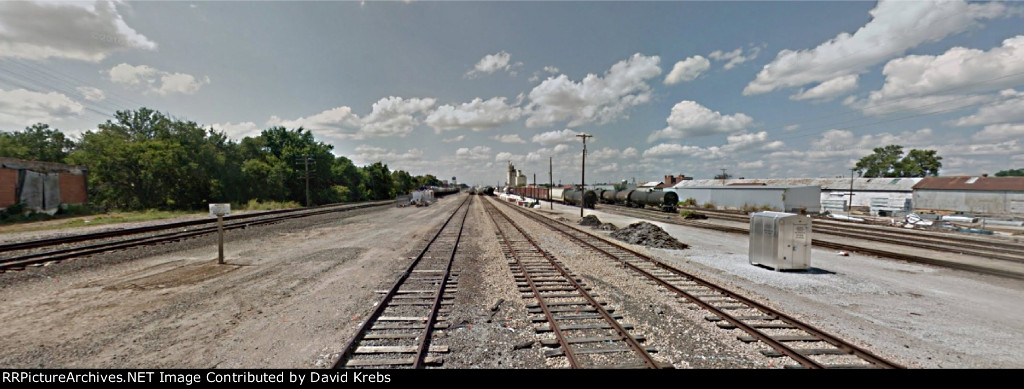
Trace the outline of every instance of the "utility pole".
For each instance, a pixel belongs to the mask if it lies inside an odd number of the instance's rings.
[[[580,205],[581,219],[584,215],[584,208],[585,178],[585,168],[586,146],[586,139],[594,136],[583,133],[576,136],[581,138],[583,143],[582,161],[581,168],[581,192]]]
[[[726,180],[727,177],[726,172],[727,169],[726,168],[722,168],[722,173],[721,178],[722,176],[722,183],[724,187]]]
[[[309,187],[310,181],[310,174],[309,165],[312,160],[315,167],[315,160],[312,155],[302,155],[295,158],[302,158],[305,169],[304,178],[305,178],[306,204],[307,207],[311,206],[310,193]]]
[[[553,157],[549,157],[549,184],[548,193],[549,209],[553,210],[552,188],[553,184],[552,161]]]
[[[849,216],[853,217],[852,216],[852,211],[853,193],[854,173],[856,169],[857,168],[851,168],[850,186],[849,197],[849,202],[847,211]]]

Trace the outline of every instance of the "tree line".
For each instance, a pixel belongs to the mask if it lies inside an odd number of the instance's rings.
[[[333,146],[316,140],[312,132],[303,128],[293,129],[277,126],[263,130],[259,136],[247,137],[237,142],[230,140],[225,133],[202,127],[195,122],[176,119],[144,107],[137,110],[119,111],[95,130],[84,132],[79,139],[69,139],[60,131],[40,122],[21,131],[0,133],[0,156],[85,166],[88,170],[89,202],[103,207],[124,210],[161,209],[191,210],[205,208],[208,203],[246,203],[252,200],[306,203],[306,166],[309,166],[309,199],[316,204],[389,199],[419,187],[441,185],[434,175],[414,176],[402,170],[390,171],[387,165],[379,162],[357,168],[349,158],[332,155]]]

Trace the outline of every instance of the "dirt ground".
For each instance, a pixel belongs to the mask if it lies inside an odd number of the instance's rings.
[[[278,224],[228,232],[225,250],[228,265],[216,265],[215,236],[160,246],[133,249],[0,275],[1,368],[327,368],[380,298],[377,290],[389,287],[445,219],[467,195],[447,196],[429,207],[383,207],[294,220]],[[817,261],[820,271],[810,275],[765,271],[746,264],[741,238],[662,225],[673,237],[692,246],[686,250],[649,249],[649,253],[748,292],[749,296],[783,309],[911,368],[1020,368],[1024,356],[1018,334],[1024,333],[1024,313],[1019,309],[1020,283],[915,265],[854,256]],[[525,306],[532,301],[521,297],[495,237],[494,225],[484,213],[481,196],[475,196],[454,267],[460,275],[448,329],[439,332],[431,342],[451,348],[439,369],[551,368],[564,366],[558,358],[545,358]],[[550,232],[538,237],[542,245],[565,263],[657,348],[656,357],[680,369],[778,368],[780,361],[762,356],[756,346],[736,341],[736,333],[715,327],[702,313]],[[637,220],[595,212],[602,222],[624,227]],[[578,219],[578,207],[547,211],[551,218]],[[828,255],[816,251],[815,260]],[[534,223],[513,215],[528,226]]]

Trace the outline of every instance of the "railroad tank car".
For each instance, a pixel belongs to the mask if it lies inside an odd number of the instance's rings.
[[[568,205],[581,205],[585,208],[593,209],[597,201],[597,193],[593,190],[566,189],[563,193],[563,202]]]
[[[619,191],[615,193],[615,203],[621,205],[630,205],[630,196],[636,190],[630,189],[625,189]]]
[[[678,196],[675,192],[667,191],[653,191],[649,192],[643,192],[637,199],[637,204],[642,207],[650,206],[666,212],[676,212],[679,200]]]
[[[452,194],[459,193],[459,187],[432,187],[433,194],[435,198],[440,198]]]
[[[615,198],[617,191],[613,190],[604,190],[599,197],[599,202],[607,204],[611,204],[615,203]]]

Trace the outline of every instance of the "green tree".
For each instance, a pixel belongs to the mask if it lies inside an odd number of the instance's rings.
[[[390,199],[395,197],[393,181],[387,165],[379,161],[371,165],[363,167],[366,176],[364,183],[370,200],[381,200]]]
[[[996,173],[995,172],[995,176],[999,177],[1020,176],[1024,176],[1024,168],[1020,169],[1013,169],[1003,170]]]
[[[942,157],[938,156],[936,150],[922,150],[912,149],[904,158],[902,145],[888,145],[883,147],[875,148],[872,154],[864,157],[855,164],[855,170],[863,177],[914,177],[937,176],[941,166]]]
[[[22,132],[0,133],[0,156],[30,160],[63,163],[68,155],[74,149],[75,142],[68,138],[60,131],[56,129],[50,129],[49,125],[42,123],[37,123],[25,128]]]

